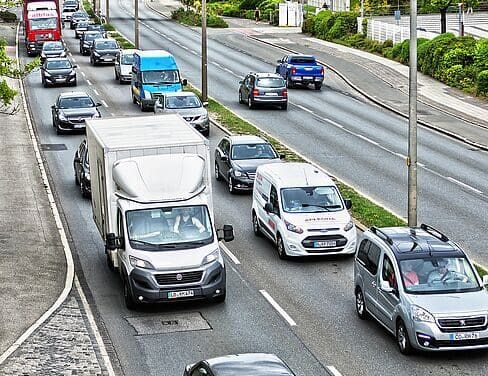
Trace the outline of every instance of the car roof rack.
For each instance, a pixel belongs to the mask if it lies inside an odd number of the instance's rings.
[[[393,240],[384,232],[374,226],[370,228],[371,232],[372,232],[386,242],[391,245],[393,245]]]
[[[420,226],[421,229],[425,231],[439,239],[444,242],[448,242],[449,240],[449,238],[441,232],[433,227],[429,225],[422,223]]]

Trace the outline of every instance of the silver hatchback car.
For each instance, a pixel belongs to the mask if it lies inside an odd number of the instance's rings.
[[[414,350],[438,351],[488,348],[488,276],[481,278],[463,250],[446,236],[430,226],[423,224],[419,227],[372,228],[365,232],[358,244],[354,265],[354,281],[357,315],[362,319],[372,316],[390,332],[395,335],[400,352],[407,355]]]

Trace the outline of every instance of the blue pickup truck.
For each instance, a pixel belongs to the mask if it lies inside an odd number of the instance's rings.
[[[285,55],[282,59],[278,60],[278,64],[276,67],[276,73],[280,74],[286,81],[287,87],[291,88],[298,84],[306,85],[310,84],[314,84],[315,90],[320,90],[321,88],[324,77],[324,67],[316,62],[315,57],[310,55]]]

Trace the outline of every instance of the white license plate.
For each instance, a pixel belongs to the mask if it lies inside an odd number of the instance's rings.
[[[168,299],[172,299],[184,297],[193,297],[194,295],[194,291],[192,290],[186,290],[184,291],[168,292],[168,296],[167,294]]]
[[[456,341],[461,340],[465,340],[478,339],[479,337],[479,333],[475,332],[466,332],[464,333],[451,333],[450,336],[450,340]]]
[[[278,93],[270,92],[265,93],[266,96],[278,96]]]
[[[103,58],[104,61],[112,61],[115,59],[113,58],[107,57],[109,58]]]
[[[336,241],[318,241],[314,242],[314,247],[320,248],[325,247],[335,247],[336,245]]]
[[[302,78],[305,80],[313,80],[313,77],[305,76]]]
[[[74,124],[74,128],[78,129],[86,127],[85,126],[85,124]]]

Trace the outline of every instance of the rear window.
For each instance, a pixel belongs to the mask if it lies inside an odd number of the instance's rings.
[[[277,88],[284,87],[285,85],[284,81],[282,78],[276,77],[268,77],[266,78],[259,78],[257,81],[257,86],[267,88]]]
[[[310,56],[306,56],[302,57],[295,57],[290,60],[290,63],[293,64],[311,64],[311,65],[315,64],[315,58]]]
[[[99,42],[96,42],[96,48],[99,49],[104,50],[111,49],[115,49],[117,48],[117,44],[113,41],[103,41]]]

